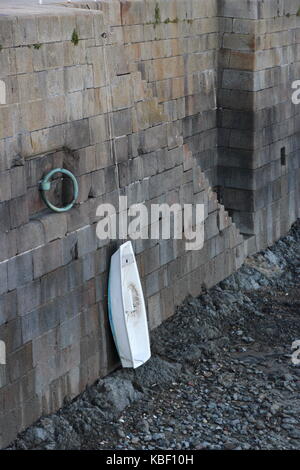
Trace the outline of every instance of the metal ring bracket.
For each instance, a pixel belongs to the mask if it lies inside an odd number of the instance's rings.
[[[55,212],[61,213],[62,212],[66,212],[70,210],[74,205],[77,199],[78,195],[78,183],[74,175],[68,170],[60,168],[57,168],[50,171],[40,182],[40,186],[39,188],[41,192],[41,196],[43,200],[48,207],[50,209]],[[58,207],[54,205],[48,200],[47,193],[51,188],[51,178],[58,173],[63,174],[67,176],[71,179],[73,186],[73,198],[71,202],[67,205],[63,207]]]

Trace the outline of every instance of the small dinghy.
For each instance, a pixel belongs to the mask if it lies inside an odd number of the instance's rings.
[[[123,244],[112,257],[109,276],[108,293],[108,303],[109,319],[113,336],[123,368],[136,368],[142,365],[151,357],[148,327],[146,311],[143,293],[138,270],[131,242],[130,241]]]

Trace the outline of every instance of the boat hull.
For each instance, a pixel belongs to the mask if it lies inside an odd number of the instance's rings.
[[[112,257],[109,276],[108,297],[108,302],[109,320],[115,344],[123,367],[128,368],[137,368],[146,362],[151,356],[150,343],[146,311],[143,293],[138,270],[131,242],[125,242]]]

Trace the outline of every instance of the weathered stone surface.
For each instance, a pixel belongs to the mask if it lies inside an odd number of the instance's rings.
[[[0,375],[0,390],[11,390],[12,398],[0,418],[7,428],[5,435],[0,433],[0,446],[6,445],[18,432],[40,416],[60,408],[65,398],[73,397],[99,377],[113,369],[117,362],[107,319],[107,282],[110,257],[117,245],[114,241],[96,239],[96,208],[103,203],[118,205],[119,194],[128,195],[128,203],[167,204],[192,202],[205,205],[205,243],[201,251],[186,252],[185,240],[134,240],[134,247],[145,293],[150,328],[154,328],[171,315],[187,295],[198,296],[203,286],[213,286],[240,266],[247,253],[263,248],[285,233],[299,214],[299,111],[291,101],[292,81],[299,79],[299,25],[297,0],[287,2],[247,0],[188,0],[106,1],[79,5],[36,7],[34,11],[10,10],[0,17],[0,77],[6,88],[6,103],[0,105],[0,338],[6,337],[12,358],[6,373]],[[44,205],[39,192],[39,181],[51,168],[71,169],[79,181],[79,197],[75,206],[67,214],[54,214]],[[61,206],[71,196],[65,182],[54,180],[49,197]],[[119,382],[106,389],[118,402],[116,388],[124,385],[128,392],[126,404],[132,400],[132,394],[125,383]],[[56,423],[70,433],[69,447],[76,437],[65,422]],[[45,438],[37,427],[32,438],[39,442]],[[157,220],[143,228],[144,233],[157,224]],[[245,243],[238,230],[248,236]]]

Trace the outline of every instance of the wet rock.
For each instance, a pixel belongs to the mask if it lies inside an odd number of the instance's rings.
[[[150,430],[149,424],[147,420],[143,419],[139,421],[138,420],[137,426],[137,430],[140,432],[147,434],[149,434]]]
[[[225,442],[224,445],[224,449],[227,450],[232,450],[236,448],[236,444],[232,442]]]
[[[27,440],[31,442],[34,447],[37,447],[48,442],[50,438],[49,434],[47,433],[46,429],[45,429],[41,427],[32,427],[28,432],[27,436]]]
[[[289,437],[293,438],[294,439],[300,439],[300,429],[294,429],[290,432],[289,433]]]
[[[153,386],[155,384],[162,384],[171,382],[175,380],[180,376],[182,369],[182,365],[178,363],[172,363],[162,359],[154,355],[144,366],[137,369],[133,371],[120,371],[120,376],[126,376],[132,380],[135,385],[143,389]]]
[[[99,381],[97,385],[97,392],[101,401],[99,403],[100,407],[106,410],[108,409],[114,415],[118,415],[128,406],[133,402],[137,400],[141,397],[141,393],[136,390],[135,389],[131,381],[114,376],[111,376]]]
[[[235,378],[235,377],[233,373],[223,373],[225,374],[221,374],[218,378],[218,382],[225,387],[228,388],[232,386],[234,382]]]

